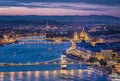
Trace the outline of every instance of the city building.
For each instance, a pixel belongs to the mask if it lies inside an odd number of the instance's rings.
[[[46,25],[44,29],[46,31],[56,31],[58,28],[56,26],[52,27],[48,24],[48,20],[46,23]]]
[[[94,47],[91,43],[84,41],[82,41],[76,44],[76,49],[80,51],[81,51],[82,54],[87,54],[91,57],[96,57],[98,59],[103,59],[112,60],[113,59],[113,55],[117,57],[118,57],[118,53],[117,52],[113,50],[114,49],[107,44],[103,43],[97,43]]]
[[[89,34],[84,30],[84,27],[82,31],[81,31],[79,39],[81,40],[85,40],[85,41],[89,42],[90,40]]]
[[[103,43],[103,39],[99,37],[99,38],[90,37],[90,35],[86,32],[84,28],[83,28],[79,35],[78,35],[76,31],[74,34],[74,40],[78,41],[76,42],[81,42],[83,40],[87,41],[85,42],[90,42],[93,46],[97,43]]]
[[[118,58],[119,54],[118,54],[120,51],[119,52],[120,45],[119,41],[118,43],[116,42],[109,42],[109,41],[107,42],[104,38],[100,37],[90,37],[90,35],[86,32],[84,28],[83,28],[80,34],[79,33],[79,36],[77,32],[74,33],[74,39],[72,40],[72,44],[71,49],[76,49],[80,51],[82,55],[86,55],[90,57],[96,57],[98,59],[105,59],[110,60],[114,59],[114,57]]]
[[[12,38],[8,35],[3,35],[3,37],[0,41],[0,44],[4,44],[15,43],[17,41],[13,38]]]

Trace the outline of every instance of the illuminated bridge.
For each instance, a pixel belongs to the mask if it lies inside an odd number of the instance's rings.
[[[68,42],[55,42],[45,41],[41,41],[33,42],[29,42],[25,41],[27,42],[22,41],[17,43],[20,44],[52,44],[65,43],[70,43]]]
[[[33,40],[39,40],[37,41],[46,40],[52,40],[56,41],[69,40],[73,40],[71,38],[63,37],[50,38],[48,38],[41,36],[43,37],[39,36],[34,36],[30,37],[20,37],[15,39],[18,40],[22,40],[26,42],[26,41]]]
[[[30,62],[26,63],[0,63],[0,66],[28,66],[41,65],[61,65],[61,69],[63,67],[67,67],[67,65],[72,64],[81,64],[92,65],[94,65],[89,63],[83,62],[76,60],[66,57],[66,55],[61,55],[61,58],[58,58],[56,59],[43,62],[39,62],[31,63]]]
[[[16,66],[29,65],[48,65],[61,64],[62,62],[61,58],[62,59],[62,58],[63,57],[59,58],[56,59],[43,62],[29,63],[31,62],[25,63],[0,63],[1,66],[8,66],[6,65],[11,66]],[[75,64],[73,63],[77,64],[75,63],[79,64],[82,63],[77,60],[74,60],[69,58],[65,58],[66,64]],[[65,56],[65,55],[64,54],[64,56]]]
[[[69,38],[47,38],[33,37],[22,37],[15,39],[20,41],[17,43],[22,44],[51,44],[64,43],[70,43],[68,41],[64,41],[64,42],[61,40],[72,40]],[[50,39],[52,41],[49,41]],[[46,41],[44,41],[45,39]],[[48,40],[48,41],[47,41],[47,40]]]

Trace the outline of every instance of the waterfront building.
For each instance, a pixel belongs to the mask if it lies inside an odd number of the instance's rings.
[[[72,40],[77,41],[79,40],[77,32],[75,32],[74,35],[74,39]]]
[[[46,23],[46,25],[44,29],[46,31],[55,31],[59,28],[56,26],[52,27],[48,24],[48,20]]]
[[[112,60],[112,55],[115,54],[118,58],[117,52],[115,52],[111,49],[104,49],[102,50],[101,51],[101,55],[106,59]]]
[[[1,44],[7,44],[16,42],[17,41],[13,38],[12,38],[8,35],[3,35],[3,38],[1,38],[0,43]]]
[[[74,40],[76,40],[77,42],[81,42],[82,40],[85,40],[86,42],[90,42],[94,46],[96,43],[103,43],[103,39],[99,37],[99,38],[90,37],[90,35],[86,32],[83,26],[83,28],[79,35],[77,34],[77,32],[74,33]],[[78,35],[78,36],[77,35]]]
[[[76,42],[72,40],[72,47],[71,45],[70,49],[76,49]]]
[[[103,59],[112,60],[113,59],[113,55],[116,55],[114,56],[118,57],[118,53],[114,51],[112,47],[108,47],[110,46],[104,43],[98,43],[94,46],[92,46],[92,44],[85,41],[82,41],[76,44],[76,49],[80,51],[81,51],[82,54],[87,54],[91,57],[96,57],[98,59]]]
[[[49,27],[48,22],[47,20],[45,30],[48,31],[50,30],[50,25]]]
[[[94,38],[90,37],[88,33],[86,32],[84,28],[83,28],[80,34],[78,35],[77,31],[76,33],[75,31],[74,36],[72,42],[72,46],[69,48],[72,50],[78,51],[80,52],[72,55],[78,56],[78,57],[82,55],[88,57],[94,57],[100,60],[100,59],[104,59],[109,60],[117,61],[118,57],[119,57],[118,55],[118,51],[116,49],[120,50],[118,49],[120,46],[120,44],[118,43],[110,43],[104,42],[104,39],[100,37]]]
[[[90,42],[90,39],[89,34],[83,29],[85,28],[83,28],[80,34],[80,40],[84,40],[88,42],[89,40]]]

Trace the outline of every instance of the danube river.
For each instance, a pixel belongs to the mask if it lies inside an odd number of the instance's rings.
[[[91,68],[90,70],[87,66],[78,64],[71,64],[73,65],[68,65],[68,70],[60,70],[60,65],[46,65],[28,66],[0,66],[0,81],[111,81],[107,75],[102,73],[102,72],[95,70],[97,71],[93,71],[96,69]],[[21,43],[5,45],[4,46],[0,46],[0,63],[20,63],[28,63],[43,62],[56,59],[60,57],[66,49],[70,47],[71,45],[71,43],[69,42],[64,42],[60,43],[44,43],[40,44],[34,43],[25,44]],[[43,41],[41,42],[45,42],[47,41]]]
[[[7,63],[5,62],[10,63],[24,63],[31,62],[29,63],[36,62],[42,62],[52,60],[60,57],[67,48],[70,47],[70,42],[58,43],[52,43],[51,41],[51,44],[45,44],[47,43],[39,44],[33,43],[36,41],[32,42],[28,44],[19,43],[17,44],[13,44],[2,46],[0,48],[0,62]],[[41,41],[44,42],[49,42],[47,41]]]

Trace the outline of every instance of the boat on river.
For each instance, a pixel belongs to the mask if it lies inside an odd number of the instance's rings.
[[[50,49],[52,48],[48,48],[48,51],[52,50]]]
[[[120,75],[116,73],[112,73],[110,76],[111,80],[114,81],[120,81]]]

